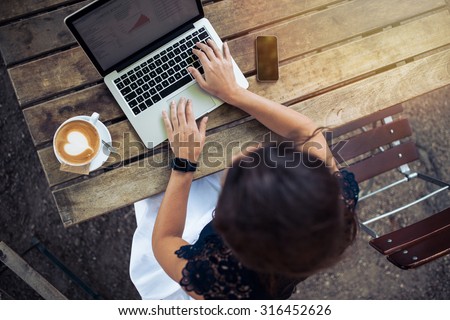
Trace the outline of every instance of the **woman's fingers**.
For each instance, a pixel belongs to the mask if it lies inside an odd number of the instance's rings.
[[[197,48],[201,49],[202,52],[204,52],[209,60],[212,61],[215,59],[219,58],[219,60],[222,56],[220,52],[219,55],[217,55],[215,50],[209,45],[199,42],[197,42],[196,45]],[[213,43],[213,41],[208,41],[208,44]]]
[[[178,121],[180,129],[183,128],[184,128],[187,126],[186,113],[186,100],[185,98],[181,98],[179,101],[178,105],[177,110]]]
[[[208,120],[208,117],[203,117],[199,125],[199,129],[200,133],[202,136],[203,137],[205,137],[206,133],[206,129]]]
[[[172,101],[170,105],[170,117],[172,125],[174,131],[177,131],[179,126],[179,124],[177,114],[176,105],[175,101]]]
[[[189,99],[188,98],[186,105],[186,118],[188,126],[192,127],[190,128],[194,128],[196,127],[195,116],[193,110],[192,101]]]
[[[188,70],[195,79],[201,88],[205,89],[205,91],[207,87],[207,83],[204,78],[201,74],[197,69],[193,67],[189,67]]]
[[[224,57],[220,49],[212,39],[208,39],[207,42],[208,46],[212,49],[216,57],[219,58],[219,59]]]
[[[229,49],[228,44],[227,42],[224,42],[224,47],[223,45],[224,51],[224,57],[226,60],[231,62],[231,54]]]
[[[173,141],[173,136],[174,136],[172,124],[166,111],[165,110],[162,112],[163,118],[163,120],[166,132],[170,143],[174,142]]]

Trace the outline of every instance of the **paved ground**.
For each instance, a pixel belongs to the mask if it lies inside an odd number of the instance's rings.
[[[133,207],[129,207],[67,229],[63,228],[21,112],[17,103],[3,63],[0,67],[0,215],[0,238],[18,252],[22,252],[29,247],[33,236],[38,238],[76,274],[106,299],[139,299],[138,294],[129,278],[128,267],[131,239],[136,226]],[[360,234],[354,245],[347,253],[344,260],[331,269],[311,277],[299,285],[294,298],[301,299],[450,299],[450,256],[411,271],[403,271],[389,264],[384,258],[369,247],[366,236]],[[421,150],[421,161],[417,168],[444,180],[450,181],[450,168],[448,164],[450,109],[450,86],[404,103],[405,113],[411,120],[415,133],[414,138]],[[34,249],[24,256],[26,260],[71,299],[85,299],[90,297],[69,280],[66,275],[52,265]],[[39,297],[18,278],[8,270],[0,266],[0,299],[35,299]],[[411,192],[397,189],[387,196],[373,200],[363,211],[373,211],[407,200],[423,186],[412,181]],[[431,211],[450,205],[448,194],[410,211],[412,218],[403,216],[379,226],[380,230],[400,225],[420,216],[420,212]],[[382,183],[394,177],[385,176],[374,184]]]

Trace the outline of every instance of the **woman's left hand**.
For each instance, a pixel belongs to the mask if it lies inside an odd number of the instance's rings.
[[[204,117],[198,126],[195,120],[192,103],[191,100],[187,100],[185,98],[181,98],[177,105],[173,100],[170,106],[170,119],[168,113],[163,110],[163,119],[171,148],[176,157],[186,159],[193,163],[197,163],[203,149],[205,141],[205,135],[208,118]]]

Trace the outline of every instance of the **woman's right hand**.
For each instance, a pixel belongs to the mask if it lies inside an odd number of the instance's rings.
[[[203,67],[205,73],[203,77],[198,70],[193,67],[189,67],[188,70],[196,80],[202,89],[226,102],[230,102],[231,97],[241,90],[245,90],[238,85],[235,78],[233,69],[232,58],[227,43],[224,43],[223,53],[211,39],[207,41],[208,45],[199,42],[195,45],[200,49],[193,49],[193,53],[198,57]]]

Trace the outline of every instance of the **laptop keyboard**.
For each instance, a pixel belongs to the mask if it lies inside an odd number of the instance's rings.
[[[181,39],[176,43],[114,80],[115,84],[125,99],[128,105],[135,115],[139,114],[156,103],[160,101],[178,89],[192,81],[194,79],[187,70],[187,66],[194,66],[201,74],[205,74],[198,57],[191,52],[197,42],[201,42],[205,43],[210,37],[204,27]]]

